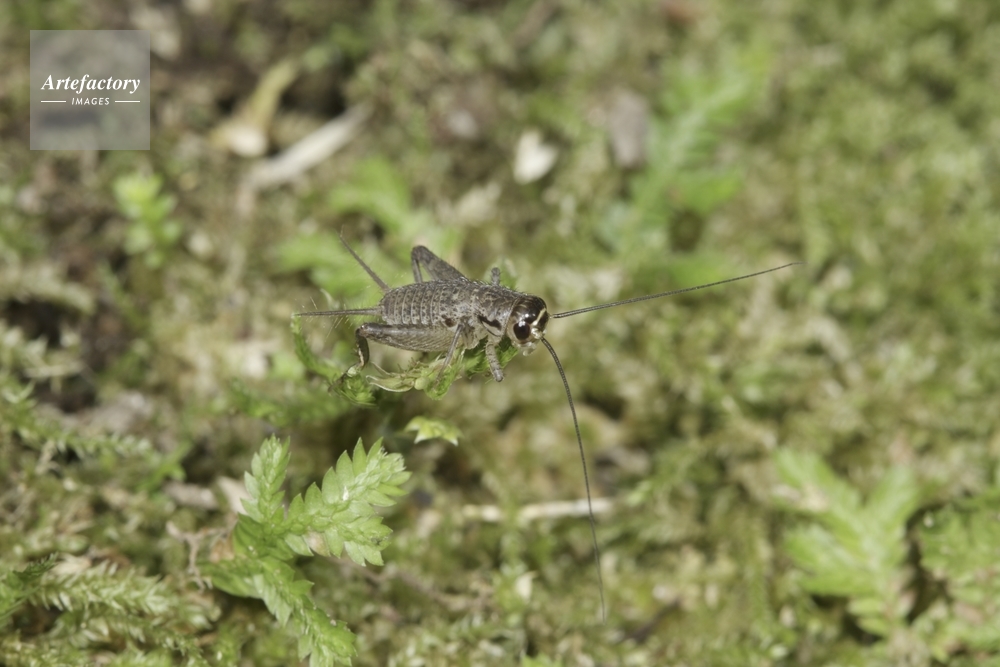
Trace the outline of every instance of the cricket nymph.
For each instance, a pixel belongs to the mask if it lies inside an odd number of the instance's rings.
[[[470,349],[487,338],[487,355],[495,354],[494,348],[506,337],[525,355],[530,354],[543,336],[549,318],[544,301],[539,297],[520,293],[498,284],[489,284],[464,279],[460,281],[420,282],[392,289],[374,307],[385,324],[419,327],[422,335],[408,337],[404,342],[397,336],[393,338],[393,344],[407,342],[405,349],[430,352],[447,350],[455,336],[460,336],[455,349]],[[365,330],[364,338],[380,341],[378,323],[368,323],[359,327]],[[500,382],[504,375],[490,362],[495,379]],[[429,335],[430,330],[438,330],[436,335]]]
[[[369,361],[369,340],[401,349],[426,352],[447,352],[438,380],[458,351],[474,348],[485,338],[485,354],[495,381],[500,382],[505,377],[495,349],[505,337],[525,355],[530,354],[542,339],[549,316],[544,301],[539,297],[518,292],[500,284],[500,271],[494,267],[490,284],[471,280],[423,246],[412,248],[411,259],[415,283],[391,289],[345,244],[347,248],[383,291],[383,298],[374,307],[327,314],[378,316],[382,322],[367,322],[356,328],[355,335],[359,358],[358,367],[364,367]],[[426,271],[431,280],[424,282],[421,270]]]

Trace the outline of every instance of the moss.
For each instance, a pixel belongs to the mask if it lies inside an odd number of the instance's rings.
[[[324,557],[289,562],[286,582],[314,581],[308,599],[322,619],[335,618],[356,637],[354,664],[665,664],[922,664],[996,661],[996,581],[984,555],[997,552],[994,499],[1000,482],[997,197],[1000,11],[988,0],[859,3],[517,2],[185,3],[160,17],[185,45],[179,58],[154,57],[153,151],[87,153],[28,151],[27,31],[129,24],[115,3],[13,4],[0,10],[0,91],[0,264],[0,608],[3,662],[26,664],[120,661],[285,664],[300,659],[295,637],[261,603],[204,586],[209,564],[228,558],[239,484],[261,442],[273,434],[290,440],[286,488],[293,498],[323,477],[360,438],[401,454],[412,475],[400,504],[380,516],[392,531],[377,568]],[[409,249],[422,243],[475,279],[497,266],[515,288],[541,296],[554,312],[730,277],[799,259],[809,264],[717,289],[550,322],[548,333],[574,391],[595,494],[614,501],[597,519],[609,616],[602,626],[587,519],[520,512],[584,496],[573,428],[561,383],[547,355],[505,356],[505,382],[491,382],[481,350],[468,352],[436,391],[394,391],[432,385],[436,359],[372,345],[373,367],[354,373],[353,322],[293,319],[293,312],[375,303],[379,290],[339,246],[340,232],[390,286],[410,282]],[[286,185],[251,192],[243,179],[251,165],[208,141],[234,117],[275,62],[299,63],[269,126],[274,150],[356,104],[371,106],[362,131],[337,153]],[[615,100],[627,93],[645,102],[645,161],[619,166],[608,144]],[[519,139],[530,130],[557,154],[551,170],[527,184],[513,177]],[[121,587],[152,591],[163,609],[132,608]],[[840,497],[845,526],[816,504]],[[71,595],[89,575],[91,608]],[[86,626],[96,639],[76,642],[66,629]],[[458,447],[424,434],[460,434]]]

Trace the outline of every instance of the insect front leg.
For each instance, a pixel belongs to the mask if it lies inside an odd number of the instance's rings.
[[[497,355],[496,348],[496,343],[488,339],[485,345],[485,355],[489,364],[494,380],[499,383],[504,379],[504,374]]]
[[[370,353],[368,343],[363,333],[364,325],[355,330],[356,348],[359,358],[359,362],[355,367],[359,369],[363,368],[367,364],[370,357]]]
[[[363,326],[355,330],[356,352],[358,356],[358,362],[346,369],[340,377],[338,382],[342,385],[357,371],[365,367],[369,361],[370,357],[370,352],[368,342],[363,331]]]

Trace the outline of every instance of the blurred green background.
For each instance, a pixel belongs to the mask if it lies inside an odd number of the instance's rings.
[[[242,476],[268,435],[290,442],[287,494],[300,494],[359,440],[402,455],[411,476],[395,506],[378,510],[392,531],[378,567],[325,556],[290,560],[300,596],[352,634],[355,665],[1000,665],[1000,152],[1000,4],[986,0],[720,1],[434,0],[360,2],[195,0],[173,3],[8,0],[0,5],[0,574],[0,662],[7,664],[290,664],[301,658],[302,629],[264,602],[211,588],[207,567],[229,558]],[[512,359],[500,385],[483,372],[459,377],[439,401],[419,391],[388,392],[359,379],[346,391],[333,381],[354,362],[353,321],[303,320],[301,345],[288,324],[295,311],[372,305],[380,292],[337,241],[340,232],[391,286],[409,283],[409,248],[421,243],[477,280],[499,265],[508,284],[543,298],[556,311],[708,282],[799,260],[808,264],[721,288],[550,322],[547,337],[560,355],[576,400],[596,500],[608,618],[602,622],[587,518],[555,516],[558,501],[583,499],[583,482],[570,414],[558,375],[544,352]],[[149,152],[32,152],[28,150],[28,46],[30,29],[147,29],[152,35],[152,138]],[[432,359],[373,345],[372,379],[385,387],[433,377]],[[342,141],[310,160],[331,120]],[[334,649],[312,665],[346,660]]]

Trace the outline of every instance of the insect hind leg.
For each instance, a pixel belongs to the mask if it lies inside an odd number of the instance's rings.
[[[466,281],[467,279],[462,273],[440,258],[424,246],[415,246],[411,252],[411,263],[415,282],[420,283],[424,282],[421,268],[428,274],[430,282],[437,281]]]
[[[355,334],[360,362],[355,368],[362,368],[368,362],[368,342],[373,341],[400,349],[424,352],[446,352],[442,368],[434,382],[435,387],[443,375],[444,370],[450,366],[457,350],[467,348],[466,336],[467,332],[461,325],[454,329],[446,327],[429,327],[413,324],[391,324],[376,322],[368,322],[357,328]]]

